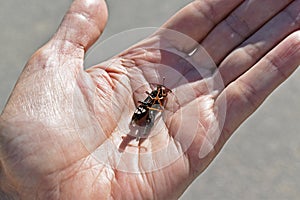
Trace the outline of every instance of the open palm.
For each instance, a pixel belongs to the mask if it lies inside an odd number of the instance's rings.
[[[268,95],[296,69],[300,62],[299,25],[300,0],[289,0],[277,2],[269,1],[196,1],[188,5],[180,11],[151,36],[111,59],[86,70],[83,69],[84,54],[100,35],[104,28],[107,16],[106,4],[101,0],[75,0],[57,32],[49,42],[34,54],[25,67],[7,105],[2,114],[0,128],[1,188],[3,195],[25,199],[149,199],[178,198],[188,186],[210,163],[233,132],[263,101]],[[168,95],[163,112],[156,112],[157,116],[146,137],[137,143],[132,136],[134,131],[130,126],[131,117],[139,101],[144,100],[153,83],[161,83],[163,76],[172,92]]]

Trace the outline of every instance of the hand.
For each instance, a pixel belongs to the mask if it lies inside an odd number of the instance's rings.
[[[86,51],[97,39],[103,31],[107,18],[106,4],[101,0],[75,0],[57,32],[49,42],[31,57],[20,77],[6,107],[1,116],[0,127],[1,193],[8,197],[19,197],[23,199],[99,199],[116,198],[129,199],[178,198],[193,180],[208,166],[237,127],[262,103],[264,99],[300,65],[299,24],[300,1],[244,1],[239,0],[221,1],[195,1],[184,8],[163,25],[161,29],[138,44],[109,60],[87,70],[83,70],[83,60]],[[147,96],[144,92],[150,90],[149,83],[161,81],[164,75],[166,79],[166,85],[172,89],[165,109],[151,128],[150,134],[137,148],[134,141],[127,141],[121,136],[131,135],[129,124],[138,100],[142,100]],[[218,68],[214,68],[214,62]]]

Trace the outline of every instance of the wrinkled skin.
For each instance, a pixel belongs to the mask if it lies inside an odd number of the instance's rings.
[[[177,199],[198,175],[204,171],[239,125],[256,110],[266,97],[300,65],[300,41],[299,22],[300,0],[264,1],[216,0],[195,1],[185,7],[164,24],[162,27],[183,33],[202,45],[218,68],[217,72],[222,78],[224,86],[209,90],[205,85],[214,79],[191,76],[189,83],[171,88],[177,99],[176,110],[167,116],[161,125],[163,129],[155,136],[147,138],[142,144],[145,148],[128,145],[121,151],[117,148],[126,132],[119,131],[117,127],[126,127],[135,109],[137,101],[145,99],[145,93],[135,90],[142,85],[159,79],[151,68],[150,64],[169,63],[177,59],[171,54],[166,56],[156,47],[164,43],[178,55],[187,54],[197,47],[193,42],[186,42],[165,36],[164,30],[159,31],[135,46],[108,61],[85,70],[83,64],[85,52],[98,38],[103,31],[107,20],[107,9],[104,0],[75,0],[72,4],[57,32],[50,41],[31,57],[22,73],[10,98],[1,116],[0,127],[0,154],[1,164],[0,183],[1,199],[9,198],[34,199],[143,199]],[[137,161],[144,151],[149,152],[151,162],[159,165],[162,160],[168,160],[170,156],[175,158],[162,167],[148,169],[147,159]],[[163,149],[167,145],[174,147],[167,153],[154,154],[155,150]],[[123,165],[118,165],[118,158],[130,151],[132,156],[121,161]],[[96,153],[105,147],[106,157]],[[184,71],[175,61],[171,67]],[[225,107],[226,117],[221,112]],[[219,131],[208,131],[217,127]],[[197,54],[193,54],[193,59],[197,59]]]

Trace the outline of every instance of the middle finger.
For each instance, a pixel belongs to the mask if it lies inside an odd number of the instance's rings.
[[[291,0],[283,0],[274,2],[274,0],[250,0],[244,2],[237,8],[224,20],[215,27],[201,43],[204,48],[212,58],[217,65],[218,65],[223,58],[234,48],[238,45],[250,35],[291,2]]]

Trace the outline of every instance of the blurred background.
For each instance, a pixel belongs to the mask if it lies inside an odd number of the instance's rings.
[[[300,69],[278,88],[252,116],[241,126],[227,143],[219,155],[202,175],[198,177],[180,199],[228,200],[243,199],[299,199],[300,195],[300,113]],[[0,45],[0,110],[3,109],[17,79],[29,57],[50,38],[55,31],[72,1],[68,0],[15,0],[5,1],[1,0],[0,5]],[[178,10],[190,2],[191,0],[112,0],[107,2],[109,10],[109,21],[100,42],[115,34],[134,28],[149,27],[158,27]]]

